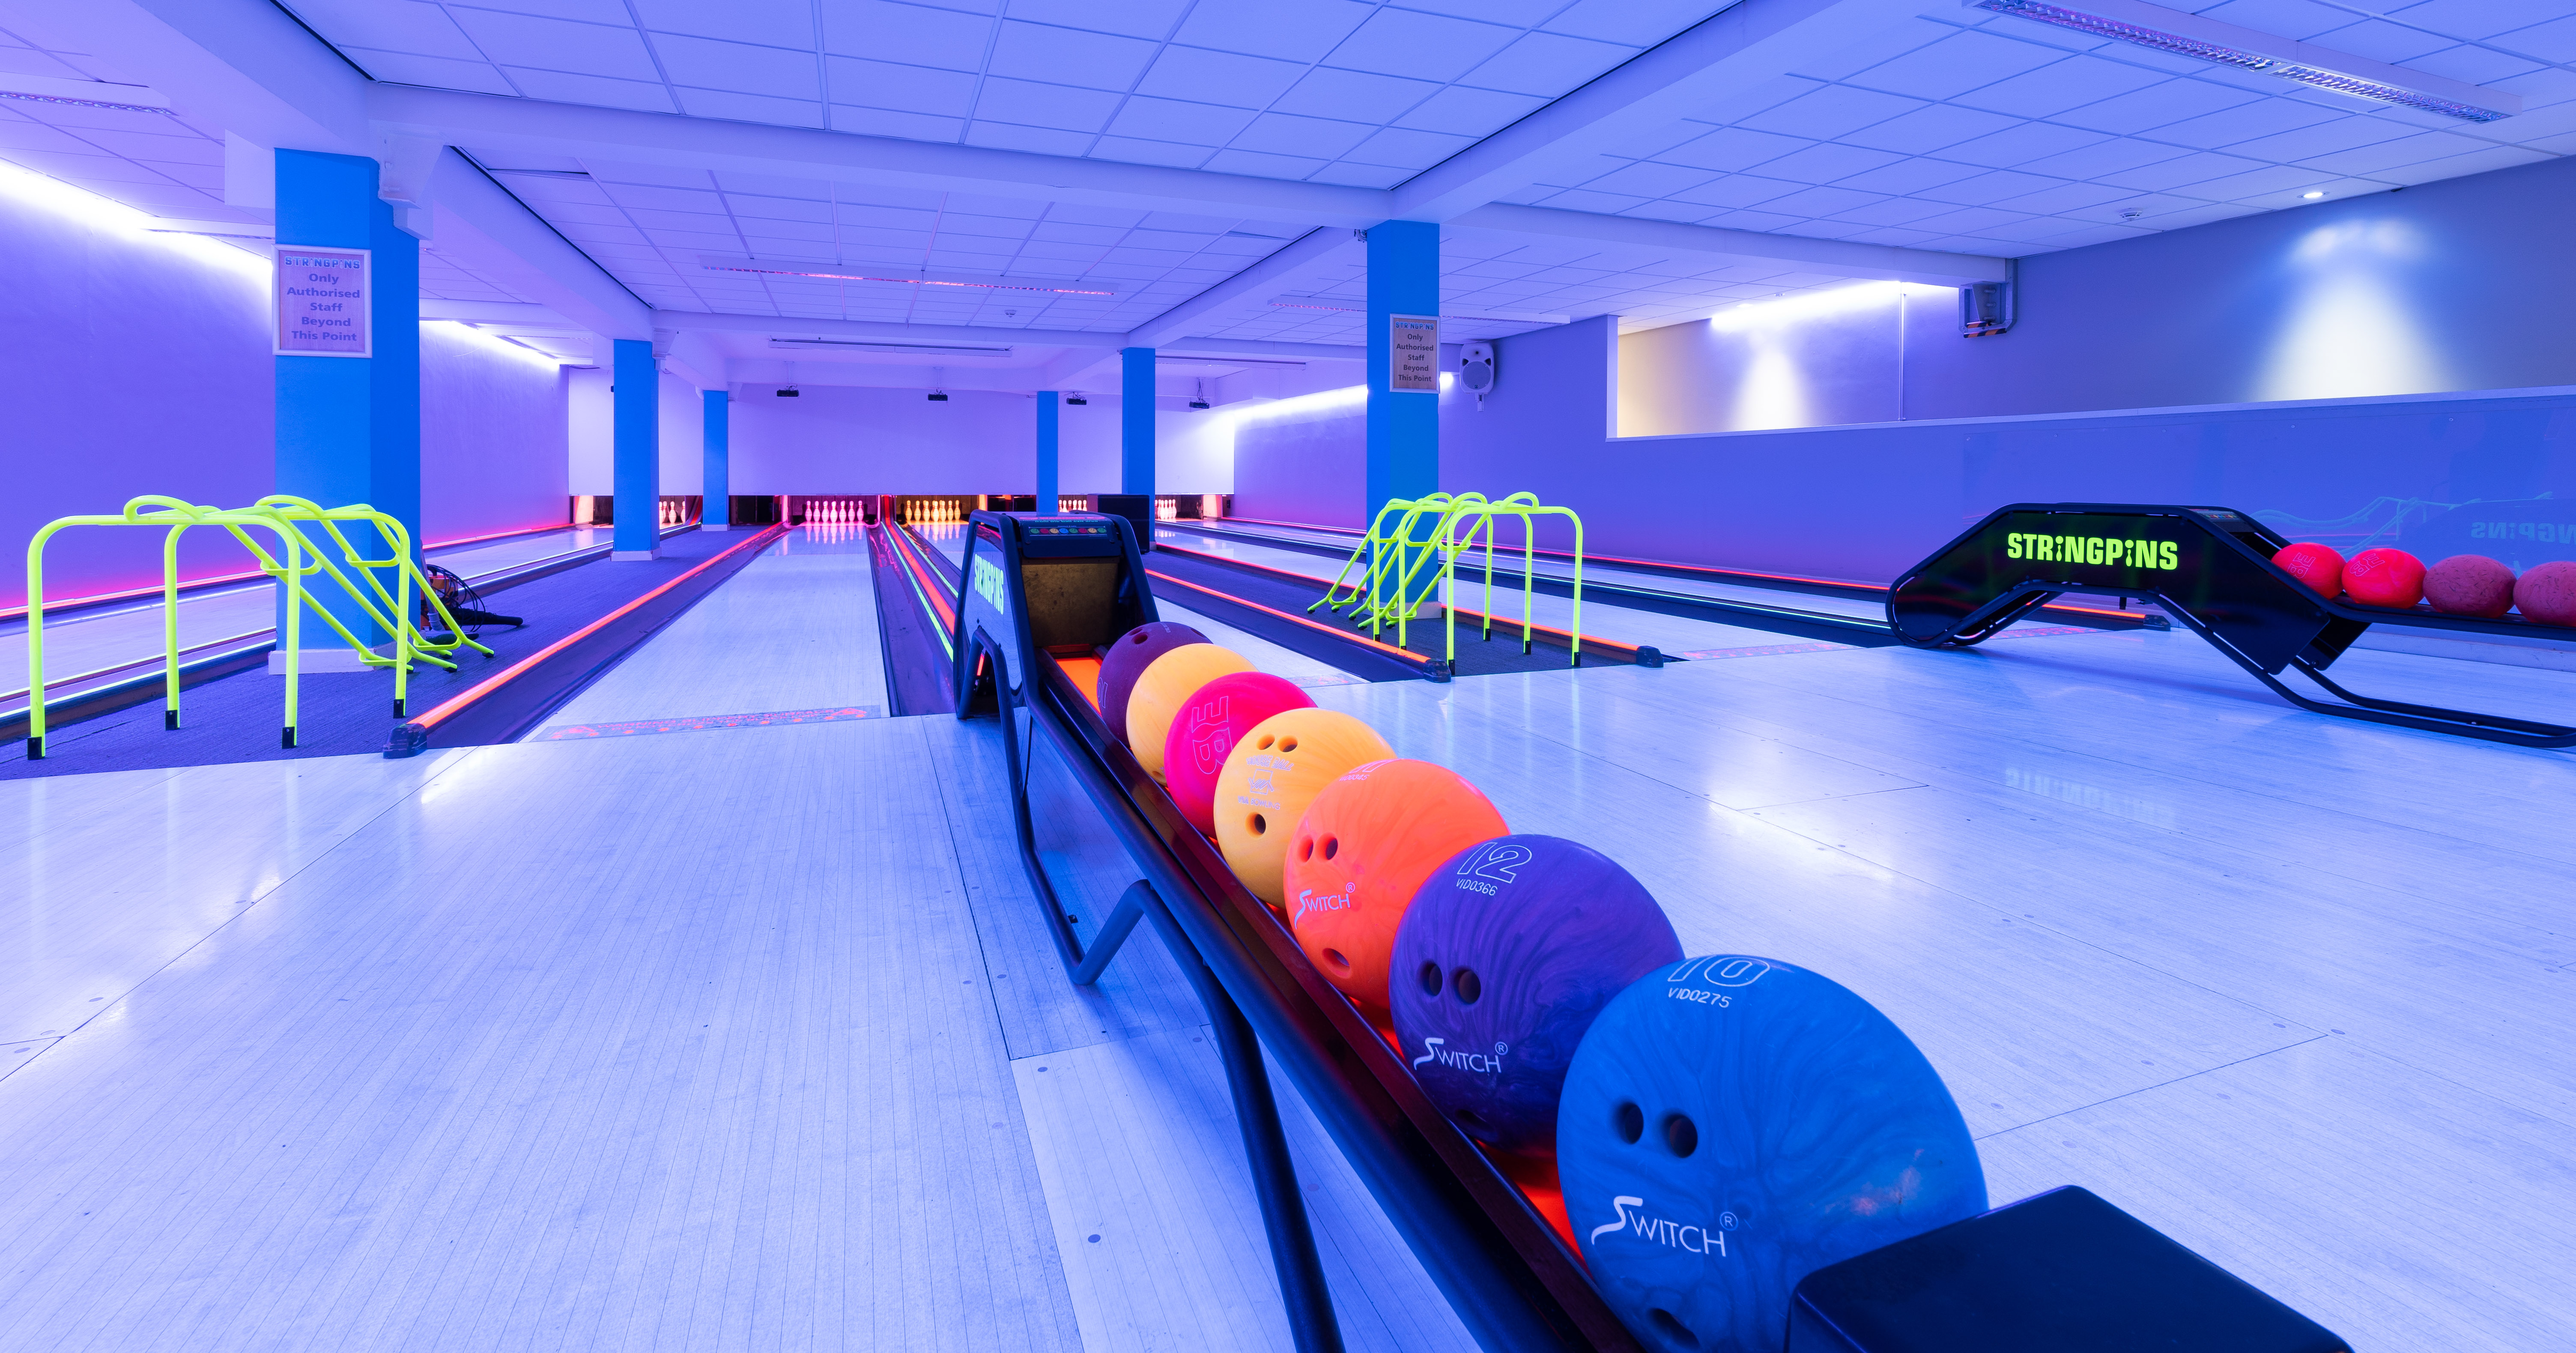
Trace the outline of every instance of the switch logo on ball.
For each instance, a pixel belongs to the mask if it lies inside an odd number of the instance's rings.
[[[1729,1256],[1723,1231],[1734,1229],[1735,1220],[1732,1213],[1725,1214],[1716,1228],[1653,1217],[1646,1212],[1644,1199],[1638,1196],[1621,1195],[1613,1198],[1614,1220],[1593,1228],[1587,1240],[1596,1247],[1605,1236],[1625,1233],[1645,1242],[1705,1255]]]
[[[1502,1059],[1508,1048],[1508,1043],[1497,1042],[1491,1054],[1453,1050],[1446,1047],[1447,1039],[1436,1037],[1424,1037],[1425,1055],[1412,1061],[1411,1066],[1416,1069],[1431,1063],[1476,1074],[1489,1076],[1499,1074],[1502,1068]]]
[[[1342,892],[1318,894],[1312,889],[1304,889],[1299,892],[1292,922],[1301,921],[1311,913],[1339,911],[1349,909],[1357,905],[1353,895],[1357,886],[1356,880],[1345,884]]]

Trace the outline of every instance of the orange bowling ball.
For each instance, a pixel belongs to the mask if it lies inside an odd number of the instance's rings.
[[[1252,727],[1235,746],[1219,775],[1214,801],[1215,837],[1223,857],[1247,888],[1275,910],[1283,905],[1283,866],[1296,825],[1316,795],[1336,779],[1363,763],[1391,759],[1395,753],[1375,731],[1349,714],[1317,708],[1286,710]]]
[[[1140,764],[1160,783],[1164,778],[1164,756],[1170,727],[1190,696],[1209,681],[1224,675],[1255,670],[1251,663],[1235,652],[1213,644],[1199,643],[1175,647],[1154,660],[1136,680],[1126,702],[1128,742]]]
[[[1296,939],[1328,980],[1369,1010],[1384,1010],[1388,1002],[1389,961],[1398,923],[1416,892],[1434,871],[1468,847],[1510,833],[1502,816],[1479,791],[1452,771],[1425,761],[1397,759],[1361,765],[1326,786],[1313,800],[1293,833],[1282,873],[1287,915]]]

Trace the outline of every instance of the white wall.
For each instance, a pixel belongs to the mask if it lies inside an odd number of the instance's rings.
[[[779,399],[768,385],[738,388],[730,423],[730,475],[734,494],[902,494],[1033,493],[1035,488],[1035,400],[1025,394],[950,388],[948,402],[929,402],[923,389],[806,385],[795,399]],[[1231,492],[1233,446],[1229,420],[1216,411],[1158,410],[1157,486],[1169,493]],[[1066,493],[1115,493],[1119,486],[1120,405],[1094,396],[1086,405],[1059,408],[1059,491]]]
[[[562,523],[567,512],[567,379],[554,361],[455,324],[432,321],[421,329],[422,425],[422,531],[428,542]]]
[[[567,396],[569,493],[599,496],[613,493],[613,402],[611,373],[605,368],[572,369],[567,372]]]

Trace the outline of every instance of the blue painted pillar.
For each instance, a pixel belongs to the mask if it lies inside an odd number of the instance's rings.
[[[1037,391],[1036,464],[1035,508],[1040,513],[1054,513],[1057,509],[1059,486],[1060,397],[1058,391]]]
[[[1364,520],[1371,520],[1389,498],[1418,498],[1439,489],[1438,357],[1435,326],[1440,304],[1439,227],[1431,223],[1389,220],[1367,231],[1367,398]],[[1434,320],[1429,393],[1394,389],[1395,324],[1404,315]]]
[[[1121,459],[1120,494],[1152,496],[1155,491],[1156,427],[1155,392],[1155,349],[1147,347],[1121,348]]]
[[[704,460],[703,465],[701,530],[726,531],[730,529],[729,487],[729,390],[702,391]]]
[[[334,507],[367,503],[404,524],[417,559],[421,530],[418,240],[394,227],[391,208],[378,197],[379,165],[364,157],[281,150],[275,152],[277,227],[288,329],[300,311],[318,319],[356,318],[356,324],[332,328],[339,345],[367,355],[307,355],[281,351],[275,361],[275,491]],[[302,670],[357,670],[361,664],[336,633],[308,611],[301,626]],[[380,647],[393,637],[370,619],[365,609],[325,577],[311,593],[363,643]],[[296,246],[317,250],[366,250],[363,263],[345,271],[319,273],[288,258]],[[353,545],[380,559],[386,550],[373,527],[343,528]],[[328,299],[347,290],[349,277],[363,277],[364,302]],[[280,332],[278,348],[313,347],[293,332]],[[321,312],[336,303],[350,310]]]
[[[658,556],[659,500],[658,374],[650,340],[613,340],[613,483],[614,493],[612,559],[620,561],[652,560]]]

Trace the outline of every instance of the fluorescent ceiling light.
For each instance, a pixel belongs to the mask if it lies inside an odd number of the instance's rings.
[[[1093,282],[931,271],[898,267],[842,266],[702,255],[701,264],[709,270],[845,281],[896,283],[932,287],[999,290],[1102,297],[1116,296],[1115,289]]]
[[[1444,307],[1440,310],[1441,318],[1555,325],[1571,322],[1568,315],[1474,308]],[[1271,299],[1268,304],[1275,308],[1307,309],[1347,313],[1366,313],[1367,305],[1346,300],[1311,296],[1282,295]]]
[[[2035,0],[1969,0],[1973,7],[2276,77],[2353,96],[2482,123],[2520,114],[2520,97],[2132,0],[2081,0],[2081,8]]]
[[[1009,356],[1014,350],[1008,346],[944,345],[885,341],[817,338],[783,338],[773,337],[768,340],[772,348],[834,348],[928,354],[974,356]]]
[[[1218,366],[1270,366],[1302,369],[1308,364],[1302,361],[1167,353],[1158,353],[1155,359],[1158,364]]]
[[[59,105],[166,115],[175,115],[166,96],[148,87],[97,81],[75,80],[35,75],[9,73],[0,75],[0,98],[50,103]]]

